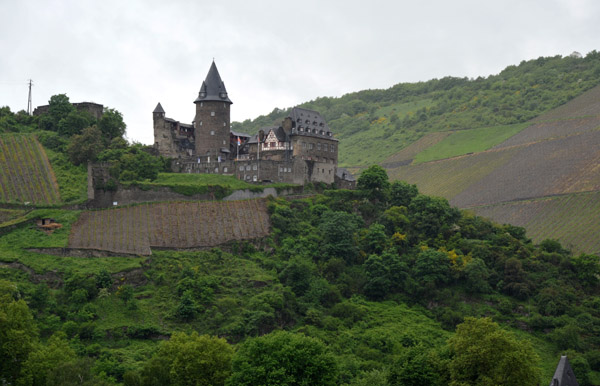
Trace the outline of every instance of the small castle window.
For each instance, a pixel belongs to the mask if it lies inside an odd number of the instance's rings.
[[[223,140],[223,145],[226,145],[226,140]]]
[[[239,166],[239,171],[244,171],[244,166],[242,165],[243,166]]]
[[[227,173],[228,172],[228,168],[226,167],[223,168],[223,173]]]
[[[250,165],[246,165],[246,171],[250,171],[251,170],[251,166]]]
[[[225,127],[226,126],[226,122],[223,122],[223,126]]]
[[[199,125],[202,126],[202,121],[201,122],[200,120]]]
[[[257,170],[257,166],[255,163],[253,166],[252,164],[252,169],[255,170]]]
[[[309,149],[312,150],[314,148],[314,144],[310,143],[309,145]]]
[[[200,105],[200,107],[203,107],[203,102],[201,102]]]
[[[252,178],[252,181],[255,182],[257,181],[257,177],[255,174]]]
[[[329,149],[328,148],[328,144],[324,144],[323,147],[324,145],[324,151],[328,151]]]
[[[317,150],[321,150],[321,143],[318,143],[317,146]]]
[[[332,143],[331,148],[331,152],[334,152],[335,151],[335,147]]]
[[[215,112],[213,110],[211,113],[211,116],[215,116]]]
[[[219,173],[219,169],[217,166],[214,170],[215,173]]]
[[[215,134],[214,130],[211,130],[210,133],[210,135],[214,135]]]

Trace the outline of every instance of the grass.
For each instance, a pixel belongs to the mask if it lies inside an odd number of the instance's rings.
[[[253,184],[240,180],[233,176],[229,176],[213,174],[159,173],[157,179],[151,182],[133,182],[132,184],[138,186],[142,189],[151,189],[155,187],[167,187],[178,193],[190,196],[198,194],[205,194],[210,193],[214,194],[216,198],[220,199],[230,194],[234,191],[247,189],[254,192],[261,192],[266,188],[272,187],[278,190],[294,187],[296,185],[284,183],[276,183],[261,185]]]
[[[46,148],[46,153],[51,165],[59,187],[60,197],[63,202],[72,204],[85,202],[87,199],[87,171],[85,165],[75,166],[70,162],[65,154],[56,152]]]
[[[370,122],[368,130],[361,131],[348,135],[339,134],[339,163],[341,167],[363,165],[369,165],[375,163],[382,163],[387,158],[421,137],[422,133],[417,133],[404,130],[397,130],[394,123],[391,122],[391,116],[397,115],[400,120],[407,115],[416,113],[419,109],[432,106],[434,103],[430,98],[418,101],[394,104],[380,108],[374,114],[381,118]],[[376,148],[377,152],[365,152],[365,148]],[[362,119],[357,116],[356,119]],[[381,119],[382,116],[387,119]]]
[[[520,123],[522,124],[505,125],[458,131],[455,132],[441,141],[422,151],[415,156],[415,163],[420,163],[449,158],[462,155],[484,151],[489,149],[518,133],[530,125],[529,123]]]

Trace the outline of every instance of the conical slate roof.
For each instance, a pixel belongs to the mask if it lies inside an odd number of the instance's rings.
[[[154,113],[162,113],[164,114],[165,112],[163,108],[160,103],[161,102],[159,102],[153,112]]]
[[[193,102],[196,103],[207,101],[214,101],[230,103],[231,104],[232,102],[229,98],[223,81],[222,81],[216,66],[215,62],[213,61],[205,80],[203,82],[199,92],[198,98]]]
[[[574,373],[572,369],[566,356],[561,356],[560,360],[555,371],[555,373],[549,386],[579,386]]]

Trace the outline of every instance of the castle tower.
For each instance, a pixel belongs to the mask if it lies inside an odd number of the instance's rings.
[[[205,80],[202,84],[197,99],[193,102],[196,104],[195,127],[195,147],[196,155],[201,156],[210,156],[213,160],[220,156],[226,159],[229,155],[230,143],[230,106],[232,103],[228,96],[225,86],[213,61]]]
[[[170,128],[165,119],[165,112],[160,103],[158,103],[152,114],[153,114],[154,140],[154,145],[161,155],[168,157],[175,157],[176,155],[175,149]]]

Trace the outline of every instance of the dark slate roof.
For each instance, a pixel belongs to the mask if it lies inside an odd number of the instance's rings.
[[[245,143],[249,144],[253,144],[258,142],[258,134],[254,134],[256,135],[252,135],[250,139]]]
[[[356,180],[352,174],[347,169],[343,168],[337,168],[336,175],[339,178],[343,180],[350,181],[356,181]]]
[[[160,102],[159,102],[153,112],[154,113],[165,113],[165,112],[162,106],[161,106]]]
[[[231,104],[232,102],[229,98],[223,81],[222,81],[214,61],[213,61],[205,80],[203,82],[199,92],[198,98],[193,102],[196,103],[207,101],[214,101],[230,103]]]
[[[234,136],[246,138],[250,138],[251,136],[252,135],[244,133],[238,132],[236,132],[232,130],[229,132]]]
[[[561,356],[560,360],[558,364],[550,385],[551,386],[579,386],[574,373],[572,369],[566,356]]]
[[[291,111],[289,116],[292,120],[295,129],[295,134],[316,136],[323,137],[327,137],[331,139],[334,139],[330,129],[324,119],[319,113],[315,111],[297,107],[294,107]]]

